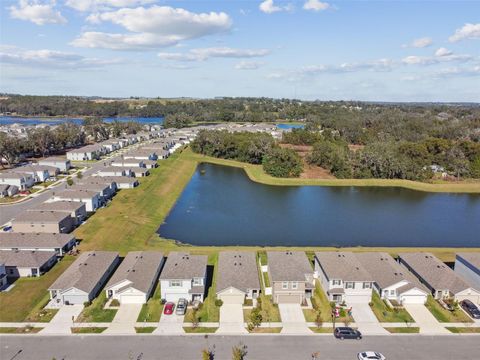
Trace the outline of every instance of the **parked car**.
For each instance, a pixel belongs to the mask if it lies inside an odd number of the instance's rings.
[[[177,304],[176,310],[176,314],[179,315],[185,315],[187,307],[187,300],[183,298],[180,298]]]
[[[11,232],[12,230],[12,226],[5,226],[3,229],[4,232]]]
[[[363,337],[359,331],[349,327],[337,327],[336,329],[335,327],[334,336],[338,339],[342,339],[340,340],[347,339],[355,339],[359,340]]]
[[[172,302],[167,302],[164,307],[164,313],[165,315],[169,315],[173,314],[174,308],[175,308],[175,304]]]
[[[480,319],[480,311],[476,305],[469,300],[464,300],[462,301],[461,302],[461,306],[472,318],[476,319]]]
[[[366,351],[364,352],[359,352],[357,356],[358,360],[384,360],[386,359],[385,356],[380,353],[371,351]]]

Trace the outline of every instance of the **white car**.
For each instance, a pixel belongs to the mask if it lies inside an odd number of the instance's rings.
[[[357,358],[358,356],[358,360],[384,360],[386,359],[385,356],[380,353],[371,351],[364,351],[366,352],[362,352],[358,353]]]

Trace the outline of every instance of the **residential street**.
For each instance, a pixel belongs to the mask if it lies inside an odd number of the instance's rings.
[[[1,360],[32,360],[46,359],[83,360],[95,359],[112,360],[132,359],[143,360],[156,359],[195,360],[200,359],[202,349],[215,346],[215,360],[231,360],[231,347],[242,342],[248,346],[247,360],[267,359],[284,360],[311,360],[313,352],[319,352],[319,359],[338,360],[356,359],[357,352],[368,350],[380,351],[390,360],[402,360],[407,359],[424,360],[470,360],[479,359],[478,336],[445,337],[419,336],[399,336],[395,337],[379,336],[371,336],[359,341],[336,340],[331,336],[221,336],[139,336],[60,336],[38,337],[26,335],[17,336],[0,336]]]

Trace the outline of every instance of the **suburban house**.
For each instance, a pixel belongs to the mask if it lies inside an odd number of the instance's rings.
[[[418,252],[414,253],[399,253],[399,262],[403,265],[417,277],[419,281],[427,287],[435,299],[448,299],[452,298],[457,301],[467,299],[477,304],[480,304],[480,290],[474,288],[464,280],[448,266],[430,253],[423,253]]]
[[[21,233],[9,232],[11,233],[2,232],[0,235],[0,251],[14,251],[18,250],[27,251],[34,251],[41,252],[39,251],[55,252],[57,256],[62,257],[76,245],[76,237],[72,234],[60,234],[38,233]]]
[[[28,211],[49,211],[64,212],[69,214],[74,219],[74,223],[77,227],[86,218],[87,214],[85,203],[78,201],[58,201],[54,202],[45,202],[28,209]]]
[[[105,181],[101,179],[97,179],[93,177],[87,177],[89,178],[79,180],[78,182],[71,187],[71,189],[76,190],[76,189],[83,190],[90,190],[99,192],[103,199],[107,200],[113,197],[116,191],[116,187],[115,183]]]
[[[118,252],[100,251],[88,251],[82,253],[64,273],[60,275],[54,283],[49,287],[50,297],[53,303],[57,305],[83,304],[86,302],[91,302],[99,293],[104,285],[119,263]]]
[[[16,195],[18,192],[18,187],[14,185],[2,184],[0,184],[0,198],[9,197]]]
[[[156,160],[143,160],[144,164],[144,166],[146,169],[150,169],[158,167],[158,164]]]
[[[142,149],[140,150],[133,151],[124,155],[123,157],[126,161],[128,159],[145,160],[156,160],[159,158],[154,150]]]
[[[141,168],[143,167],[143,162],[142,160],[134,159],[117,159],[110,164],[115,167],[126,168],[138,167]]]
[[[115,166],[105,166],[98,171],[97,174],[102,177],[119,176],[131,176],[130,170],[128,169]]]
[[[90,190],[70,189],[66,189],[62,191],[53,195],[51,201],[79,201],[85,203],[87,212],[92,212],[96,210],[101,206],[103,202],[100,193],[97,191]]]
[[[362,265],[356,256],[351,252],[315,252],[315,270],[321,285],[329,300],[338,303],[363,303],[367,304],[371,301],[373,281],[372,277]]]
[[[168,256],[164,267],[160,276],[161,290],[161,298],[167,301],[177,302],[180,298],[184,298],[188,301],[203,301],[205,292],[207,272],[207,255],[191,255],[187,253],[179,252],[171,252]]]
[[[6,288],[8,284],[8,282],[6,270],[5,265],[4,263],[0,263],[0,291]]]
[[[216,290],[217,298],[228,304],[243,304],[246,299],[256,299],[260,293],[260,285],[255,253],[247,251],[223,251],[219,253],[217,273]]]
[[[71,150],[66,153],[67,157],[68,160],[75,161],[98,160],[103,153],[102,147],[98,145],[89,145],[78,149],[75,149]]]
[[[373,285],[373,289],[379,294],[382,299],[387,299],[395,302],[399,304],[425,304],[429,293],[427,289],[409,272],[397,262],[388,254],[383,252],[368,252],[363,253],[356,253],[355,255],[362,265],[371,276],[374,281]]]
[[[31,175],[34,179],[35,182],[45,182],[50,176],[49,170],[46,168],[40,165],[36,166],[29,165],[25,165],[25,166],[18,167],[11,170],[12,172],[22,174],[26,174]]]
[[[57,263],[57,256],[55,252],[47,251],[12,250],[10,251],[0,251],[0,263],[5,264],[6,273],[8,278],[29,277],[38,277],[47,271]]]
[[[70,160],[64,158],[58,157],[49,157],[38,161],[38,165],[42,165],[51,166],[57,168],[60,172],[65,173],[71,168],[71,164]]]
[[[0,184],[12,185],[17,187],[21,192],[30,188],[35,184],[35,180],[33,176],[29,174],[25,173],[4,172],[0,172]]]
[[[115,183],[116,188],[119,189],[130,189],[135,187],[139,185],[139,183],[137,179],[133,177],[123,176],[105,176],[103,177],[97,177],[109,182]]]
[[[476,289],[480,290],[480,252],[475,253],[457,253],[456,256],[454,271],[469,284]]]
[[[301,304],[305,302],[307,298],[311,297],[314,286],[314,272],[305,253],[298,251],[267,251],[268,273],[272,289],[273,301],[278,304],[285,303],[292,303]]]
[[[25,233],[69,233],[75,228],[75,221],[68,212],[58,211],[23,211],[12,220],[12,228],[14,232]]]
[[[143,304],[147,302],[149,298],[153,295],[164,260],[163,253],[151,251],[137,251],[133,252],[129,252],[108,282],[105,288],[107,298],[116,299],[122,304]]]

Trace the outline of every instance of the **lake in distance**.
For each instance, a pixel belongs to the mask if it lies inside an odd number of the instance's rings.
[[[159,230],[162,237],[194,245],[226,246],[231,245],[260,246],[356,246],[374,247],[378,246],[395,247],[480,247],[480,194],[429,193],[399,188],[365,187],[283,186],[264,185],[251,181],[242,169],[201,163]]]

